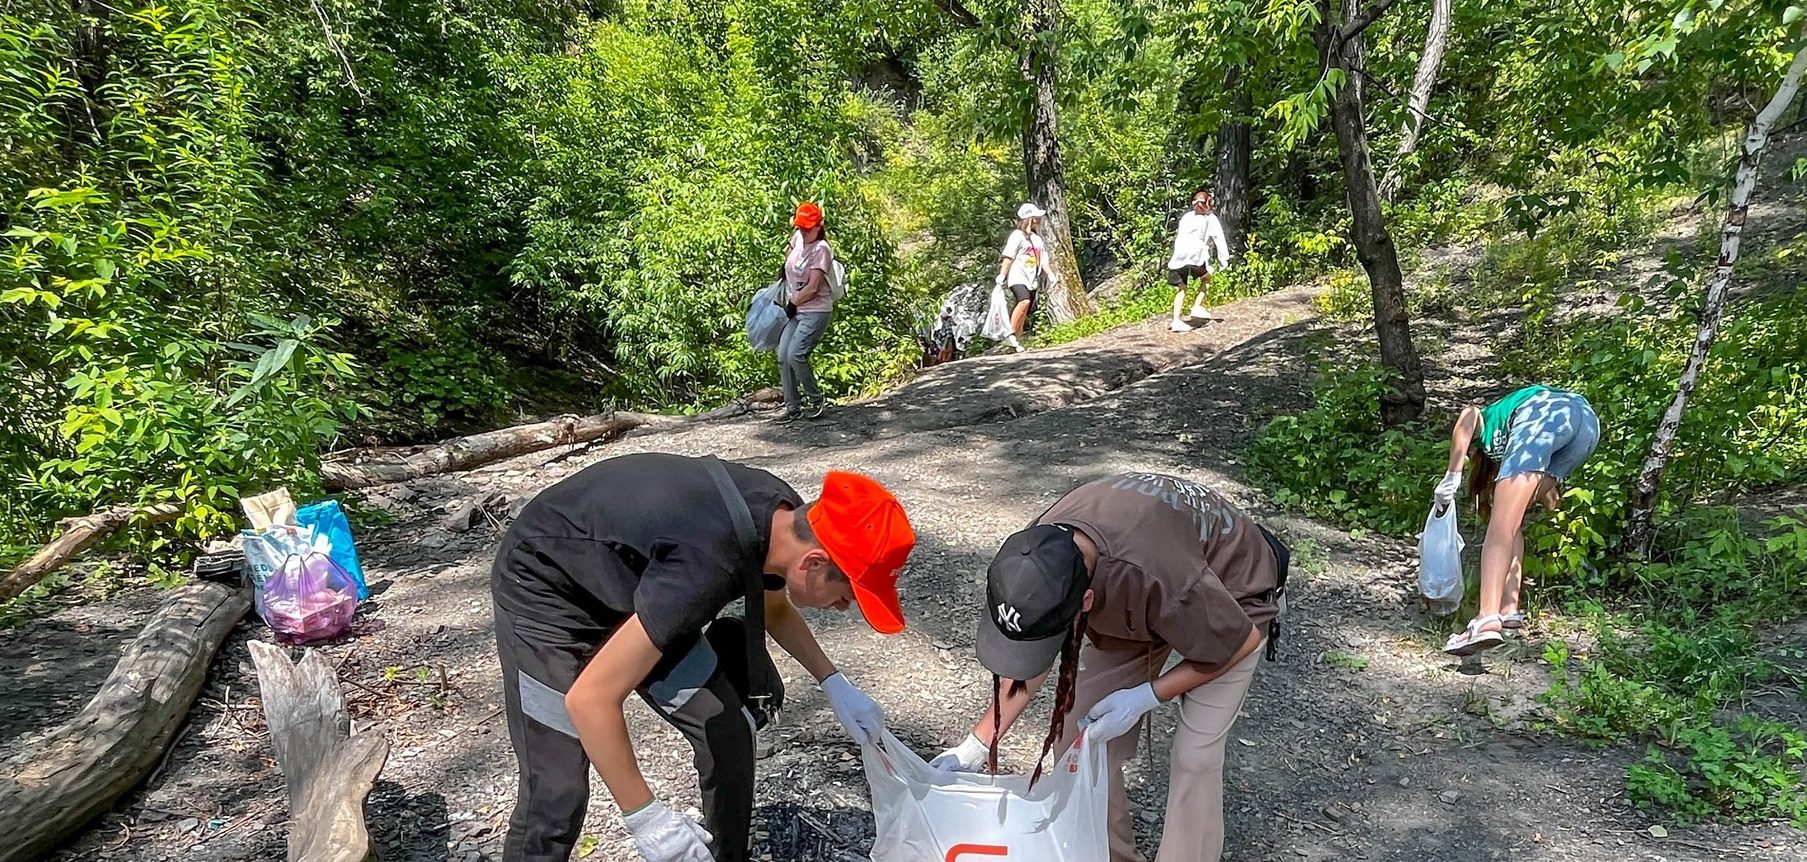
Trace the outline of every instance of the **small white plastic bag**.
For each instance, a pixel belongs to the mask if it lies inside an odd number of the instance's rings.
[[[1444,510],[1439,514],[1439,505],[1434,503],[1419,540],[1420,563],[1419,586],[1426,607],[1436,616],[1446,616],[1455,612],[1460,606],[1464,593],[1464,580],[1461,559],[1464,543],[1457,526],[1455,506],[1440,507]]]

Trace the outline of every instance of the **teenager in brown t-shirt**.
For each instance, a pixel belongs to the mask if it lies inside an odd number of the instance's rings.
[[[1129,732],[1162,703],[1178,700],[1181,718],[1172,743],[1170,789],[1157,862],[1216,862],[1223,848],[1222,775],[1225,742],[1255,671],[1259,646],[1272,634],[1288,553],[1277,539],[1214,492],[1188,480],[1158,474],[1131,473],[1107,477],[1082,486],[1061,499],[1030,528],[1007,538],[988,571],[987,614],[978,634],[977,657],[995,676],[994,702],[965,741],[935,759],[936,767],[971,771],[996,762],[996,744],[1041,687],[1057,655],[1060,659],[1054,716],[1041,756],[1066,749],[1082,728],[1096,742],[1108,741],[1111,767],[1109,820],[1112,862],[1141,862],[1120,769],[1137,748],[1137,734]],[[1184,659],[1163,674],[1162,668],[1173,652]],[[1066,719],[1075,710],[1085,718],[1071,729]]]

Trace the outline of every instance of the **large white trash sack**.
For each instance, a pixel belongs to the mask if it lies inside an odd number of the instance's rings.
[[[1434,503],[1420,538],[1420,568],[1419,585],[1426,607],[1436,616],[1446,616],[1458,610],[1464,595],[1464,580],[1461,559],[1464,543],[1458,531],[1454,504],[1443,508],[1442,514],[1438,512],[1439,505]]]
[[[862,751],[876,823],[872,862],[1107,862],[1109,855],[1107,832],[1107,745],[1090,745],[1084,732],[1030,791],[1028,776],[938,772],[887,731]]]

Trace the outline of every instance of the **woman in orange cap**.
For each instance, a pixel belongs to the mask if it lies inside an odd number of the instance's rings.
[[[831,319],[835,298],[830,282],[834,268],[834,255],[826,239],[823,211],[815,202],[803,202],[797,208],[791,222],[796,229],[792,236],[784,268],[784,280],[787,292],[787,322],[780,339],[777,354],[785,407],[778,421],[790,422],[802,417],[817,419],[824,414],[826,403],[813,371],[810,356],[823,337]]]
[[[883,727],[881,708],[840,674],[821,648],[796,606],[859,610],[873,629],[891,635],[905,627],[895,583],[916,538],[898,500],[870,477],[830,471],[818,499],[807,504],[786,482],[764,471],[715,459],[648,453],[605,460],[545,490],[526,506],[501,543],[492,572],[492,591],[509,731],[520,769],[519,791],[503,850],[503,862],[567,862],[580,835],[589,797],[589,767],[593,765],[622,811],[641,857],[649,862],[745,862],[754,798],[755,730],[783,703],[782,683],[764,643],[766,633],[817,679],[840,724],[862,745]],[[623,709],[626,699],[636,694],[687,739],[693,749],[702,798],[703,825],[656,799],[638,764]],[[717,618],[727,604],[745,597],[748,619]]]

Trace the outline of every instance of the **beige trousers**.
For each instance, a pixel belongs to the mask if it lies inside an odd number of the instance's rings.
[[[1180,719],[1172,740],[1167,804],[1156,862],[1218,862],[1224,842],[1223,809],[1223,770],[1227,738],[1251,683],[1262,651],[1260,647],[1219,678],[1178,698]],[[1082,650],[1074,704],[1056,751],[1065,751],[1077,734],[1079,721],[1105,695],[1149,681],[1158,676],[1171,650],[1167,647],[1102,650],[1088,640]],[[1109,743],[1110,783],[1109,822],[1111,862],[1147,862],[1135,846],[1134,819],[1124,787],[1122,768],[1136,753],[1144,722]]]

